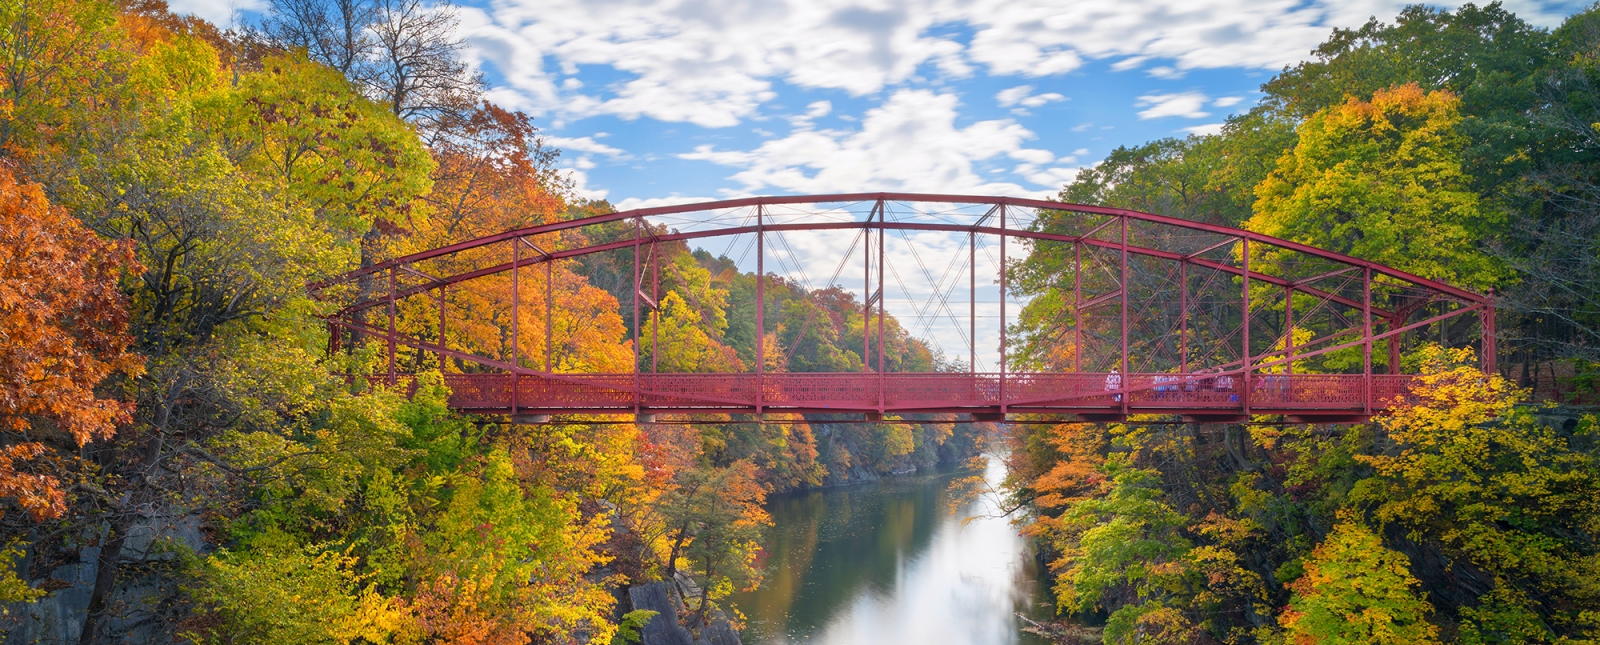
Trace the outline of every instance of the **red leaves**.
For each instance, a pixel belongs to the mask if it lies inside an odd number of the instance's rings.
[[[32,434],[51,431],[63,432],[77,446],[111,437],[119,424],[129,422],[133,404],[100,397],[93,388],[113,373],[135,374],[141,370],[142,360],[129,352],[128,315],[117,281],[124,269],[138,270],[130,246],[104,242],[61,209],[50,205],[38,185],[18,182],[10,169],[0,165],[0,430]],[[0,496],[14,497],[37,518],[53,517],[64,509],[55,478],[18,472],[17,463],[40,457],[47,449],[41,442],[28,442],[6,448],[0,458]]]

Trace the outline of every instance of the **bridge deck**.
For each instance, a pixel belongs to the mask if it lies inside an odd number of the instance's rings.
[[[876,413],[1045,413],[1074,414],[1098,421],[1129,414],[1176,414],[1202,419],[1227,420],[1249,414],[1283,414],[1309,421],[1357,421],[1407,393],[1414,377],[1407,375],[1252,375],[1248,383],[1239,375],[1128,374],[1029,374],[913,373],[804,373],[622,374],[447,374],[446,381],[453,391],[450,406],[465,412],[534,414],[567,413],[751,413],[760,411],[795,413],[859,412]]]

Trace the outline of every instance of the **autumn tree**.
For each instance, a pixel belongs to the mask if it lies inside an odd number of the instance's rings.
[[[701,620],[707,620],[710,603],[734,591],[752,588],[761,580],[760,570],[755,566],[761,528],[771,522],[762,505],[766,498],[754,466],[748,462],[739,462],[726,468],[698,467],[681,471],[674,486],[662,496],[658,504],[658,511],[666,528],[666,537],[669,544],[665,559],[665,578],[672,580],[677,571],[680,557],[685,558],[702,579],[698,611]]]
[[[646,370],[653,365],[662,372],[735,372],[743,370],[743,364],[733,350],[716,341],[701,328],[702,318],[676,291],[670,291],[662,299],[659,311],[653,313],[643,327],[640,335],[642,364]]]
[[[1460,120],[1458,97],[1442,90],[1426,92],[1412,83],[1376,92],[1370,102],[1354,99],[1314,114],[1298,127],[1299,139],[1293,151],[1281,157],[1275,170],[1256,189],[1255,213],[1244,226],[1250,230],[1378,262],[1414,274],[1467,287],[1484,287],[1496,284],[1504,270],[1477,246],[1486,228],[1500,223],[1504,215],[1482,205],[1461,167],[1461,151],[1466,142],[1455,129]]]
[[[1121,643],[1152,642],[1173,643],[1186,642],[1195,627],[1183,610],[1188,601],[1182,592],[1193,576],[1185,560],[1193,544],[1180,533],[1188,521],[1162,499],[1157,471],[1133,466],[1125,454],[1112,456],[1101,465],[1103,494],[1071,503],[1045,533],[1062,555],[1050,566],[1058,574],[1054,589],[1059,609],[1075,612],[1108,611],[1106,640]]]
[[[1299,645],[1423,645],[1437,642],[1438,628],[1427,621],[1433,609],[1417,592],[1418,582],[1409,571],[1410,561],[1406,556],[1384,547],[1377,535],[1357,521],[1347,518],[1314,551],[1305,566],[1305,575],[1290,585],[1295,592],[1289,607],[1279,618],[1290,642]]]
[[[75,452],[90,442],[110,439],[121,425],[131,421],[131,404],[96,391],[101,382],[115,375],[138,376],[143,360],[129,352],[127,301],[117,286],[124,271],[139,270],[128,245],[103,241],[46,198],[40,186],[18,178],[10,165],[0,165],[0,340],[0,432],[6,433],[5,447],[0,450],[0,497],[37,521],[58,517],[66,511],[66,493],[54,471],[74,469],[54,462],[75,460]],[[9,559],[1,576],[15,582]],[[8,525],[20,521],[10,513],[0,515]]]
[[[1600,536],[1600,461],[1594,451],[1580,448],[1596,431],[1596,421],[1587,418],[1572,437],[1545,424],[1519,403],[1526,394],[1498,375],[1484,375],[1477,367],[1471,349],[1430,348],[1424,355],[1424,372],[1413,392],[1420,400],[1414,405],[1398,407],[1378,420],[1395,449],[1357,458],[1377,472],[1360,490],[1358,501],[1372,504],[1378,521],[1404,528],[1413,538],[1435,544],[1449,557],[1472,564],[1482,585],[1490,589],[1471,623],[1484,631],[1533,632],[1544,638],[1595,634],[1594,612],[1600,611],[1600,583],[1593,575],[1577,574],[1596,561],[1595,536]]]

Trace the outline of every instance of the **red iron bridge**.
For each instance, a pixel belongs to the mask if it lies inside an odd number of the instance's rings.
[[[1169,415],[1196,422],[1240,421],[1255,415],[1281,415],[1289,422],[1356,423],[1406,398],[1415,377],[1401,373],[1404,349],[1424,341],[1477,349],[1484,370],[1495,369],[1493,298],[1315,247],[1237,229],[1134,211],[1020,198],[889,193],[754,198],[638,209],[517,229],[400,257],[311,285],[312,294],[339,307],[328,319],[333,353],[375,340],[384,363],[380,377],[397,384],[420,370],[440,369],[453,392],[449,405],[461,411],[536,421],[560,414],[635,415],[644,422],[665,414],[690,420],[711,415],[826,414],[880,420],[884,415],[957,414],[974,421],[1000,421],[1015,413],[1111,422],[1135,414]],[[670,245],[727,248],[722,255],[755,272],[755,339],[771,333],[768,289],[777,280],[812,293],[831,289],[850,296],[860,317],[860,372],[784,372],[770,366],[787,364],[795,349],[755,342],[752,370],[741,373],[672,373],[660,370],[653,319],[664,283],[686,280],[662,250]],[[586,322],[561,306],[592,283],[616,294],[631,338],[632,367],[621,356],[623,370],[578,350]],[[945,356],[938,372],[899,372],[884,359],[887,315]],[[791,339],[802,339],[816,317],[815,308]]]

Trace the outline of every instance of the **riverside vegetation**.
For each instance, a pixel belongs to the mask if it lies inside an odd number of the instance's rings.
[[[415,0],[275,0],[260,23],[233,32],[169,12],[159,0],[0,0],[0,527],[5,540],[0,582],[8,638],[81,642],[440,643],[629,642],[648,617],[618,600],[627,585],[684,572],[702,589],[684,620],[703,624],[729,592],[757,584],[764,496],[971,457],[981,442],[973,426],[797,423],[637,427],[568,416],[538,429],[451,414],[437,364],[414,355],[415,395],[362,385],[381,363],[371,343],[334,358],[306,283],[404,253],[511,228],[609,211],[609,204],[576,199],[529,118],[485,101],[483,81],[462,62],[452,12]],[[1395,22],[1336,32],[1315,57],[1266,83],[1267,100],[1214,134],[1120,149],[1063,190],[1061,197],[1252,228],[1476,288],[1501,288],[1507,373],[1483,377],[1466,351],[1410,339],[1403,361],[1427,374],[1416,404],[1360,426],[1023,425],[1010,438],[1008,496],[1051,562],[1062,623],[1038,628],[1065,642],[1578,643],[1600,639],[1600,422],[1526,407],[1519,384],[1551,377],[1593,391],[1600,249],[1600,10],[1581,13],[1549,32],[1492,6],[1407,10]],[[862,328],[851,294],[777,281],[767,289],[768,336],[754,337],[754,278],[725,258],[678,246],[665,250],[661,314],[639,331],[663,338],[662,371],[747,370],[761,342],[772,371],[859,370]],[[627,270],[594,255],[552,268],[554,301],[522,308],[529,325],[547,304],[556,323],[549,351],[558,371],[627,371],[633,355],[631,321],[618,312]],[[462,349],[504,351],[511,307],[487,280],[483,297],[452,296]],[[1070,319],[1041,296],[1016,325],[1023,362],[1063,361],[1055,329]],[[960,369],[889,320],[887,370]],[[1017,295],[1049,294],[1058,260],[1039,254],[1015,265]],[[1350,367],[1331,355],[1295,369],[1334,372]],[[544,356],[543,337],[522,339],[521,356]]]
[[[1060,191],[1062,201],[1111,205],[1239,227],[1384,263],[1422,276],[1499,294],[1501,373],[1486,375],[1476,367],[1471,329],[1448,329],[1449,345],[1410,335],[1400,360],[1406,371],[1423,373],[1414,404],[1381,413],[1371,424],[1343,426],[1269,425],[1270,417],[1245,424],[1151,425],[1148,417],[1110,425],[1069,424],[1020,426],[1011,439],[1007,493],[1055,574],[1054,593],[1063,622],[1035,628],[1060,642],[1366,644],[1600,643],[1600,418],[1577,409],[1528,405],[1532,384],[1593,403],[1600,283],[1600,9],[1578,13],[1554,30],[1534,28],[1497,4],[1446,11],[1416,5],[1393,20],[1335,32],[1308,61],[1284,70],[1263,85],[1264,101],[1211,134],[1120,148]],[[1061,258],[1046,249],[1016,266],[1018,292],[1041,295],[1021,315],[1022,356],[1043,366],[1073,358],[1052,342],[1072,313],[1048,289],[1072,278]],[[1360,355],[1334,353],[1295,363],[1297,373],[1360,371]],[[1041,229],[1071,224],[1064,214],[1039,221]]]

